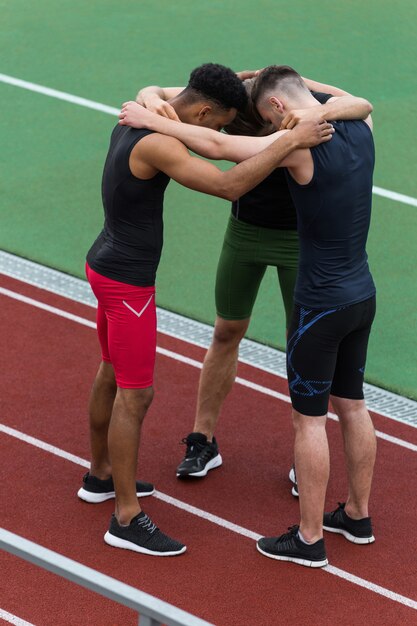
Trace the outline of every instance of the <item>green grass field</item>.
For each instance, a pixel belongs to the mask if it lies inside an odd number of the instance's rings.
[[[317,3],[272,1],[210,2],[180,0],[175,3],[158,0],[150,3],[104,0],[97,2],[1,0],[1,73],[117,107],[147,84],[182,85],[194,67],[208,60],[223,63],[237,70],[262,67],[271,63],[288,63],[306,76],[337,85],[357,95],[363,95],[373,103],[377,163],[374,182],[377,186],[417,198],[417,181],[414,173],[417,67],[415,44],[416,3],[406,0],[393,4],[386,1],[352,2],[336,5],[326,0]],[[82,277],[85,254],[102,224],[100,178],[114,117],[0,82],[1,98],[2,175],[0,248]],[[368,250],[378,290],[378,312],[371,340],[366,380],[417,399],[417,369],[415,332],[417,319],[416,260],[417,207],[375,196]],[[170,183],[165,202],[165,247],[157,282],[158,305],[207,322],[214,321],[213,286],[218,255],[229,210],[227,202],[190,191]],[[283,312],[274,271],[268,271],[255,308],[249,336],[261,342],[284,347]]]

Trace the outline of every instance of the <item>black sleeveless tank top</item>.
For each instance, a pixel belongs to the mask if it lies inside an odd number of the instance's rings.
[[[104,208],[105,220],[103,229],[87,254],[87,262],[94,271],[111,279],[137,286],[153,286],[163,246],[163,206],[164,192],[170,180],[168,176],[161,172],[157,173],[152,179],[144,180],[136,178],[131,172],[129,166],[130,153],[139,140],[154,131],[118,126],[112,132],[109,150],[105,164],[102,181],[102,199]]]

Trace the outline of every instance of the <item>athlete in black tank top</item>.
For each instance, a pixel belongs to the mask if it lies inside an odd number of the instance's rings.
[[[133,175],[129,166],[129,158],[132,150],[139,141],[154,131],[124,127],[118,125],[112,132],[109,151],[105,164],[102,181],[102,195],[105,217],[104,227],[88,253],[87,262],[96,272],[115,280],[137,286],[154,286],[163,243],[163,205],[164,193],[170,179],[165,173],[159,172],[150,180],[141,180]]]

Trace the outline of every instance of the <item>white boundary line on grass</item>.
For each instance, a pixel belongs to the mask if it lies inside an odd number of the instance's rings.
[[[166,503],[235,533],[255,541],[262,537],[261,535],[201,509],[158,491],[156,491],[153,496]],[[415,610],[417,610],[417,601],[392,591],[386,588],[336,567],[329,565],[322,569],[328,573],[332,574],[384,597]],[[89,467],[89,462],[74,455],[3,424],[0,424],[0,432],[13,437],[17,439],[72,462],[83,467]]]
[[[27,81],[8,75],[0,73],[0,82],[38,93],[74,104],[109,114],[114,115],[118,115],[120,110],[116,108],[81,97]],[[376,186],[373,187],[374,194],[408,205],[417,207],[417,199],[413,197]]]
[[[97,328],[95,322],[76,315],[13,291],[0,287],[0,294],[64,318],[75,322],[93,329]],[[268,396],[272,397],[290,404],[291,402],[290,397],[279,392],[240,377],[236,377],[235,381],[236,383]],[[158,346],[157,352],[169,358],[202,370],[202,363],[186,356]],[[412,443],[380,431],[376,431],[377,437],[386,441],[410,450],[417,453],[417,445]],[[338,421],[337,415],[329,411],[328,417],[333,420]]]

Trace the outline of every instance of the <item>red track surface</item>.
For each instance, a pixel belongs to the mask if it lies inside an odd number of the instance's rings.
[[[384,625],[417,624],[417,611],[328,573],[268,559],[256,552],[254,541],[154,498],[143,499],[142,506],[164,531],[185,542],[189,550],[180,557],[162,559],[110,548],[102,542],[112,510],[112,501],[93,506],[80,501],[75,495],[84,471],[82,467],[0,432],[2,503],[2,527],[141,589],[220,626],[248,626],[353,624]],[[217,434],[225,464],[202,480],[184,483],[175,479],[175,468],[184,451],[178,443],[192,427],[199,370],[158,354],[155,381],[156,397],[146,420],[140,452],[139,475],[155,484],[158,490],[259,534],[279,534],[299,519],[297,501],[291,496],[288,478],[293,438],[288,404],[237,384],[225,405]],[[89,456],[86,408],[90,388],[100,358],[94,330],[7,297],[1,297],[0,321],[6,343],[1,352],[2,366],[0,422],[87,460]],[[330,564],[417,602],[416,516],[415,481],[417,474],[417,453],[379,439],[372,507],[376,544],[356,547],[339,536],[325,535]],[[128,626],[136,624],[135,613],[9,555],[1,553],[0,608],[38,626]],[[327,503],[329,509],[345,496],[346,487],[339,426],[329,419],[328,428],[332,464]],[[1,286],[94,321],[93,309],[2,276]],[[375,428],[417,445],[417,429],[375,415]],[[241,377],[287,394],[285,381],[244,364],[238,369]],[[159,346],[201,361],[205,351],[186,343],[159,334]]]

